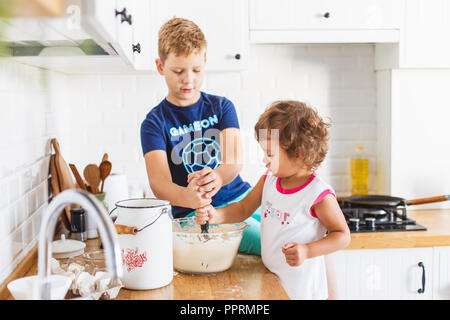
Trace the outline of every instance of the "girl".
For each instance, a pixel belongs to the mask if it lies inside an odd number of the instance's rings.
[[[324,159],[328,150],[328,124],[324,123],[315,110],[303,103],[296,101],[276,101],[261,115],[255,127],[256,137],[265,154],[263,160],[268,169],[265,175],[261,177],[256,185],[244,199],[221,208],[216,209],[210,205],[205,206],[196,210],[196,222],[203,225],[208,220],[211,224],[234,223],[246,220],[261,204],[261,255],[264,265],[279,277],[282,284],[291,299],[326,299],[328,295],[326,271],[324,256],[346,247],[350,242],[350,232],[333,190],[329,185],[316,175],[315,171]]]

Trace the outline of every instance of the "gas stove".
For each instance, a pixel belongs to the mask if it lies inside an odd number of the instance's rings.
[[[406,207],[402,206],[384,208],[378,207],[369,207],[357,206],[340,201],[340,207],[343,212],[351,233],[372,232],[385,232],[412,231],[427,230],[425,227],[418,224],[413,220],[407,217],[407,212]]]

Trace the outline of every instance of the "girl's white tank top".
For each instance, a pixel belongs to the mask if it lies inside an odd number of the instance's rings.
[[[287,264],[282,248],[287,242],[294,242],[304,244],[321,239],[326,235],[326,229],[311,208],[315,204],[321,201],[326,195],[331,194],[335,196],[334,190],[314,173],[304,185],[293,189],[283,189],[280,184],[280,179],[267,172],[265,178],[261,206],[261,255],[263,263],[269,270],[277,275],[286,292],[291,299],[327,299],[328,293],[325,264],[323,256],[307,259],[300,266],[292,267]]]

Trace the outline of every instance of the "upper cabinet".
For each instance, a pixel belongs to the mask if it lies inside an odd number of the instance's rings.
[[[113,46],[117,53],[125,59],[126,63],[133,65],[140,65],[139,58],[135,53],[139,54],[144,48],[141,47],[146,46],[145,39],[139,39],[144,31],[145,33],[146,22],[150,13],[149,1],[129,0],[83,0],[82,7],[83,12],[81,20],[81,25],[99,42],[105,41]]]
[[[229,70],[239,70],[244,68],[248,53],[248,1],[236,0],[229,1],[217,0],[198,0],[191,2],[180,0],[165,1],[161,0],[151,0],[147,1],[137,0],[83,0],[83,6],[86,10],[83,26],[94,33],[110,42],[119,54],[124,57],[137,70],[147,70],[156,71],[155,60],[158,56],[158,30],[166,21],[175,16],[192,20],[201,28],[204,33],[208,43],[207,52],[208,62],[206,68],[210,70],[220,71]]]
[[[450,1],[446,0],[408,0],[406,4],[406,17],[404,30],[400,44],[399,57],[399,67],[404,68],[450,68]]]
[[[277,1],[265,0],[250,0],[250,40],[255,43],[318,43],[361,42],[399,42],[399,31],[403,23],[404,0],[320,0],[316,1],[296,0],[281,0]]]
[[[155,65],[154,61],[158,56],[158,32],[160,27],[167,21],[175,16],[192,20],[200,27],[205,35],[207,42],[207,59],[206,70],[214,71],[233,70],[241,70],[245,67],[248,56],[248,2],[240,0],[198,0],[194,1],[176,0],[167,1],[161,0],[150,0],[152,8],[149,19],[151,20],[152,28],[149,33],[152,53],[150,57],[151,61],[151,66],[155,71]]]

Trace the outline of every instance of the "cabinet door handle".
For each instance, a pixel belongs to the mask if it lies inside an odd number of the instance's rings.
[[[323,16],[325,18],[330,18],[330,12],[325,12]]]
[[[121,24],[122,23],[125,21],[126,21],[130,24],[128,25],[132,25],[132,16],[131,14],[129,15],[125,18],[122,18]]]
[[[115,16],[121,15],[121,23],[125,22],[125,21],[129,23],[129,25],[132,25],[132,15],[127,15],[127,9],[125,8],[123,8],[122,11],[119,11],[115,10]]]
[[[141,47],[140,43],[135,44],[137,45],[132,44],[132,48],[133,52],[136,52],[141,53]]]
[[[419,262],[418,265],[420,267],[422,267],[422,288],[418,289],[418,293],[421,294],[423,294],[425,290],[425,267],[423,262]]]
[[[126,18],[127,12],[126,8],[123,8],[122,11],[118,11],[116,8],[115,12],[115,16],[118,17],[116,16],[121,15],[121,17],[123,20],[125,16]]]
[[[241,55],[238,53],[239,54],[235,54],[234,58],[237,60],[240,60],[241,59]]]

